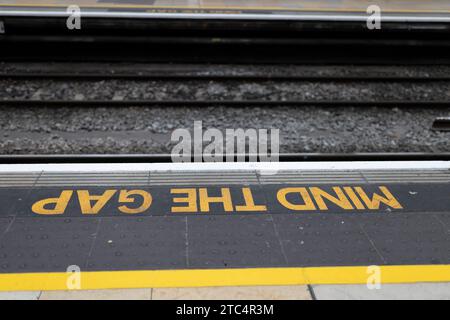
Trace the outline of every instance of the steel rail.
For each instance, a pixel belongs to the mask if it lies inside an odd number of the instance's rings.
[[[371,107],[373,106],[382,107],[450,107],[450,101],[419,101],[415,100],[411,101],[402,100],[366,101],[354,101],[348,100],[344,101],[314,100],[236,100],[142,100],[33,100],[14,99],[10,100],[0,100],[0,106],[17,107],[133,107],[142,106],[177,107],[181,106],[186,107],[212,107],[217,106],[240,107],[267,106],[308,106],[331,107]]]
[[[359,76],[335,76],[319,75],[315,76],[311,75],[240,75],[236,74],[232,75],[206,74],[193,75],[187,74],[154,74],[116,73],[112,74],[106,73],[95,73],[91,74],[87,73],[49,73],[41,72],[39,73],[0,73],[0,80],[58,80],[65,81],[69,80],[84,81],[107,80],[125,80],[148,81],[243,81],[294,81],[317,82],[384,82],[388,81],[393,82],[445,82],[450,81],[450,75],[434,76],[392,76],[388,75],[372,76],[363,75]]]
[[[217,20],[246,20],[287,21],[291,21],[352,22],[367,22],[367,12],[347,12],[337,13],[332,11],[328,12],[301,11],[291,12],[287,9],[285,14],[277,13],[241,13],[233,14],[227,13],[223,14],[217,13],[156,13],[152,12],[121,11],[83,11],[82,16],[87,18],[144,19],[177,19],[200,20],[216,19]],[[416,14],[408,12],[390,12],[382,15],[381,18],[382,22],[399,22],[403,23],[420,22],[418,23],[441,22],[446,23],[450,22],[450,16],[449,12],[439,12],[434,14],[428,13]],[[59,10],[52,8],[46,10],[26,9],[7,10],[3,8],[0,11],[0,16],[7,17],[40,17],[47,18],[51,17],[64,18],[68,15],[65,8]]]

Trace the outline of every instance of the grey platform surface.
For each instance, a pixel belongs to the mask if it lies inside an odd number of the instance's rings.
[[[251,172],[226,175],[176,174],[154,175],[143,173],[125,176],[110,173],[72,174],[0,175],[0,203],[3,210],[0,214],[0,273],[65,272],[68,266],[75,265],[86,271],[235,268],[348,266],[389,265],[450,265],[450,174],[445,171],[401,172],[314,173],[286,172],[263,177]],[[380,192],[380,185],[388,188],[403,207],[399,210],[382,203],[377,209],[345,210],[325,198],[329,210],[292,211],[281,205],[276,196],[278,190],[286,188],[316,186],[332,195],[334,186],[360,186],[370,195]],[[223,188],[229,188],[234,204],[243,204],[242,188],[249,188],[253,193],[255,203],[267,205],[266,212],[251,212],[225,211],[221,203],[212,203],[209,212],[171,213],[172,200],[171,188],[207,188],[209,196],[218,196]],[[87,190],[93,196],[112,190],[145,190],[153,194],[153,204],[148,211],[135,215],[124,214],[119,211],[117,194],[96,214],[81,214],[76,190]],[[36,214],[31,209],[33,204],[45,198],[58,197],[64,189],[75,192],[63,214],[48,216]],[[291,202],[301,203],[301,198],[289,197]]]

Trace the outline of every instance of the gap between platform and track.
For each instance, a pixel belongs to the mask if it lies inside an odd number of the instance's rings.
[[[42,164],[81,163],[168,163],[174,162],[170,154],[72,154],[50,155],[41,154],[43,155],[0,155],[0,164]],[[441,153],[417,153],[411,152],[409,153],[335,153],[331,154],[323,153],[289,153],[271,154],[272,159],[279,159],[277,163],[294,162],[355,162],[368,161],[372,162],[377,161],[450,161],[450,153],[445,152]],[[249,159],[255,156],[259,159],[259,156],[251,154],[235,154],[235,159],[245,159],[245,163],[250,163]],[[191,160],[192,163],[197,162],[192,155]]]

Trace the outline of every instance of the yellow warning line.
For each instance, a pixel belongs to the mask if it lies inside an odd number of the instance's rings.
[[[105,5],[88,4],[84,5],[80,5],[80,8],[107,9],[111,8],[134,9],[165,10],[219,10],[223,11],[232,10],[245,11],[245,10],[268,11],[278,11],[299,13],[304,12],[327,12],[334,13],[332,12],[347,13],[362,13],[366,14],[366,7],[356,8],[316,8],[312,7],[296,8],[279,7],[235,6],[224,7],[218,6],[182,6],[178,5],[170,6],[160,6],[125,4],[111,4]],[[383,9],[383,13],[418,13],[416,14],[425,13],[443,13],[441,14],[450,13],[450,9]],[[4,7],[7,8],[13,7],[22,8],[67,8],[69,4],[65,5],[53,4],[32,4],[23,3],[19,4],[0,4],[0,8]]]
[[[237,269],[191,270],[169,270],[84,272],[80,273],[81,289],[85,290],[92,289],[145,288],[180,287],[238,286],[248,286],[326,284],[366,284],[369,277],[368,267],[314,267],[310,268],[259,268]],[[450,265],[410,265],[406,266],[380,266],[380,279],[382,283],[450,282]],[[71,283],[70,278],[71,274],[63,273],[29,273],[25,274],[0,274],[0,291],[57,290],[68,290],[67,283]]]

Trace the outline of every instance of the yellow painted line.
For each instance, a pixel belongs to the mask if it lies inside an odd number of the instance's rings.
[[[169,9],[172,10],[219,10],[223,11],[232,10],[238,10],[243,11],[247,10],[272,11],[295,12],[327,12],[331,13],[335,12],[344,13],[362,13],[366,14],[366,6],[359,8],[328,8],[320,7],[322,8],[310,7],[299,8],[283,7],[258,7],[232,6],[228,7],[214,6],[182,6],[178,5],[170,6],[157,6],[145,5],[123,4],[110,4],[106,5],[87,4],[85,5],[80,5],[80,8],[109,9],[109,8],[138,9],[165,10]],[[450,13],[450,9],[419,9],[421,10],[413,9],[382,9],[382,12],[387,13],[418,13],[416,14],[425,13],[437,13],[435,14],[444,13]],[[24,7],[29,8],[67,8],[70,4],[65,5],[53,4],[32,4],[23,3],[21,4],[0,4],[0,8],[3,7],[7,8],[14,7],[20,8]]]
[[[185,287],[235,286],[299,285],[314,284],[366,284],[369,276],[367,267],[313,267],[309,268],[259,268],[237,269],[191,270],[170,270],[81,272],[81,290],[98,289],[144,288]],[[380,266],[382,283],[450,282],[450,265],[408,265],[406,266]],[[23,274],[0,274],[0,291],[59,290],[67,290],[66,284],[71,274],[63,273],[27,273]]]

